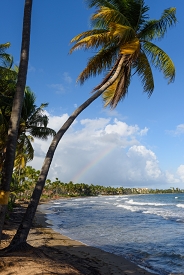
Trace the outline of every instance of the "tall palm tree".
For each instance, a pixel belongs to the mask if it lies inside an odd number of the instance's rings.
[[[1,239],[2,231],[4,223],[5,215],[7,207],[11,181],[15,156],[16,146],[20,119],[23,102],[26,83],[28,65],[29,53],[30,38],[31,24],[31,20],[32,4],[33,0],[25,0],[24,15],[23,21],[22,40],[20,62],[19,67],[18,78],[16,88],[16,92],[14,98],[9,128],[8,135],[7,148],[5,161],[2,175],[2,179],[0,185],[0,241]]]
[[[72,47],[71,51],[82,48],[87,49],[94,48],[97,50],[97,54],[89,60],[87,66],[79,76],[78,80],[82,83],[89,77],[106,71],[106,75],[101,84],[96,87],[92,96],[74,111],[57,133],[53,139],[47,153],[42,167],[41,172],[28,207],[19,228],[10,245],[9,249],[19,246],[26,245],[26,241],[46,179],[53,156],[59,142],[62,137],[78,115],[97,98],[102,95],[106,106],[109,105],[114,108],[127,92],[130,83],[132,71],[140,76],[144,89],[150,96],[153,91],[154,87],[153,77],[151,69],[152,65],[163,71],[164,75],[170,82],[174,80],[175,72],[174,64],[166,53],[152,42],[151,40],[163,38],[168,28],[176,23],[175,8],[166,9],[159,20],[148,20],[147,12],[149,9],[145,4],[143,0],[86,0],[90,7],[96,7],[96,10],[91,19],[93,28],[91,31],[84,32],[71,39],[76,44]]]

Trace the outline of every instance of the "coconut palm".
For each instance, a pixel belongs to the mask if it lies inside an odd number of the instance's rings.
[[[24,96],[24,92],[26,84],[27,72],[28,67],[29,51],[30,38],[31,20],[32,4],[33,0],[25,0],[24,14],[22,36],[21,54],[20,59],[19,70],[16,88],[16,92],[14,98],[9,127],[8,136],[6,156],[4,164],[3,169],[2,177],[0,185],[0,239],[1,241],[2,230],[4,223],[5,215],[7,207],[11,181],[15,156],[16,146],[17,141],[19,124],[23,102]]]
[[[24,101],[21,116],[19,128],[18,133],[18,139],[17,143],[15,159],[14,164],[14,172],[17,171],[18,175],[21,170],[25,168],[27,162],[31,161],[34,156],[34,150],[32,144],[34,142],[34,138],[45,139],[45,140],[50,136],[54,136],[56,132],[52,129],[47,127],[49,120],[48,116],[45,114],[44,109],[49,105],[46,103],[42,103],[39,108],[35,104],[36,98],[34,94],[27,86],[25,90]],[[7,102],[0,107],[0,110],[3,115],[3,119],[0,124],[0,173],[3,166],[6,153],[6,144],[7,138],[8,122],[10,118],[11,111],[11,107],[13,99],[14,92],[13,90],[11,97],[9,95],[9,102]]]
[[[59,142],[62,137],[78,115],[97,98],[102,95],[106,106],[108,105],[114,109],[118,103],[127,93],[132,75],[137,73],[140,77],[142,82],[144,91],[150,96],[154,88],[153,74],[151,68],[152,65],[162,71],[170,83],[174,80],[175,74],[175,70],[173,62],[165,52],[153,43],[153,40],[163,38],[168,28],[176,23],[175,8],[166,9],[159,20],[149,20],[147,13],[149,9],[145,4],[143,0],[86,0],[90,7],[95,7],[97,11],[91,16],[92,26],[92,30],[80,34],[74,37],[71,42],[75,43],[70,52],[80,48],[89,49],[94,49],[98,52],[89,59],[87,66],[79,76],[78,80],[81,84],[88,78],[100,74],[105,71],[106,75],[102,82],[98,86],[94,88],[94,94],[86,101],[81,106],[76,109],[56,134],[52,141],[45,158],[38,181],[36,185],[30,202],[23,219],[16,234],[11,242],[10,247],[14,247],[26,245],[26,241],[31,225],[46,179],[53,156]]]
[[[138,74],[142,82],[144,91],[150,96],[154,89],[154,80],[151,65],[163,72],[165,78],[167,78],[169,83],[173,81],[175,76],[175,68],[173,63],[169,56],[160,48],[151,41],[163,38],[166,32],[167,28],[176,23],[175,8],[166,9],[159,20],[148,20],[147,12],[150,9],[145,5],[143,0],[119,1],[89,0],[90,6],[97,5],[97,10],[91,18],[93,29],[82,33],[74,37],[71,42],[75,43],[70,52],[80,48],[88,49],[93,48],[98,51],[94,56],[90,58],[86,67],[81,73],[78,78],[81,84],[87,79],[100,73],[105,72],[106,76],[101,84],[94,88],[95,92],[105,85],[109,86],[103,91],[103,98],[106,106],[109,105],[114,109],[119,102],[127,94],[132,74]]]
[[[33,159],[34,155],[34,150],[32,146],[32,142],[34,142],[34,138],[37,138],[47,140],[48,136],[53,136],[57,133],[55,131],[47,126],[49,121],[48,116],[44,113],[44,109],[48,106],[48,103],[42,103],[39,108],[35,104],[36,97],[29,87],[26,87],[25,91],[24,100],[21,116],[19,128],[18,133],[18,138],[16,150],[16,156],[15,160],[14,167],[23,166],[29,161]]]

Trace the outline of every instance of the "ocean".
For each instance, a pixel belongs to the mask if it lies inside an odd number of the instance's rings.
[[[95,197],[74,198],[65,200],[61,199],[40,206],[40,210],[46,212],[47,221],[54,230],[71,238],[112,253],[123,256],[140,266],[146,269],[162,275],[173,274],[184,274],[184,194],[148,194],[144,195],[101,196]]]

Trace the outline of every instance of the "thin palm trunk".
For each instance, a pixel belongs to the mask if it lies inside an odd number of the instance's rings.
[[[27,73],[29,54],[30,36],[31,26],[31,18],[32,4],[33,0],[25,0],[24,14],[23,23],[22,40],[20,62],[18,76],[15,95],[14,97],[11,115],[8,133],[8,139],[7,144],[5,161],[3,167],[2,176],[2,180],[0,184],[0,226],[0,241],[1,239],[2,231],[4,224],[5,215],[7,207],[10,187],[12,176],[16,148],[18,132],[19,125],[24,96],[24,92],[26,83]]]
[[[123,56],[120,60],[116,71],[110,80],[108,81],[95,93],[79,107],[77,108],[63,125],[54,137],[49,148],[44,161],[40,174],[27,209],[22,221],[18,229],[7,250],[12,250],[28,246],[27,245],[26,242],[32,223],[42,193],[48,173],[54,154],[58,144],[61,139],[73,122],[81,112],[85,109],[96,99],[116,80],[118,76],[123,63],[125,61],[126,57]]]

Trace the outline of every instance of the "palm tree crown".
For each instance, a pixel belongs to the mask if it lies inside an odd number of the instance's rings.
[[[85,69],[79,75],[78,80],[81,84],[90,77],[105,72],[105,77],[100,85],[94,88],[94,92],[98,90],[106,83],[110,83],[103,93],[103,97],[106,107],[108,104],[111,108],[115,108],[119,101],[125,97],[130,83],[131,76],[137,73],[139,76],[143,85],[144,92],[147,92],[150,97],[154,89],[154,80],[151,65],[162,71],[169,84],[175,77],[175,68],[171,59],[163,50],[153,43],[154,40],[163,38],[168,28],[172,26],[176,23],[175,8],[165,9],[159,20],[150,20],[147,14],[149,7],[145,5],[144,0],[86,0],[90,8],[95,6],[96,10],[91,19],[92,29],[75,36],[71,41],[75,45],[71,48],[70,53],[77,49],[87,49],[94,48],[97,52],[94,56],[90,58]]]
[[[34,155],[34,150],[32,146],[32,142],[34,141],[34,138],[44,139],[46,140],[49,136],[53,136],[57,133],[52,129],[48,127],[47,127],[49,120],[48,116],[44,113],[44,108],[48,106],[48,103],[42,103],[39,108],[35,104],[36,98],[34,94],[30,89],[29,87],[26,87],[25,91],[24,100],[21,117],[20,122],[18,137],[17,146],[16,151],[15,166],[22,166],[24,167],[26,163],[27,162],[33,159]]]

